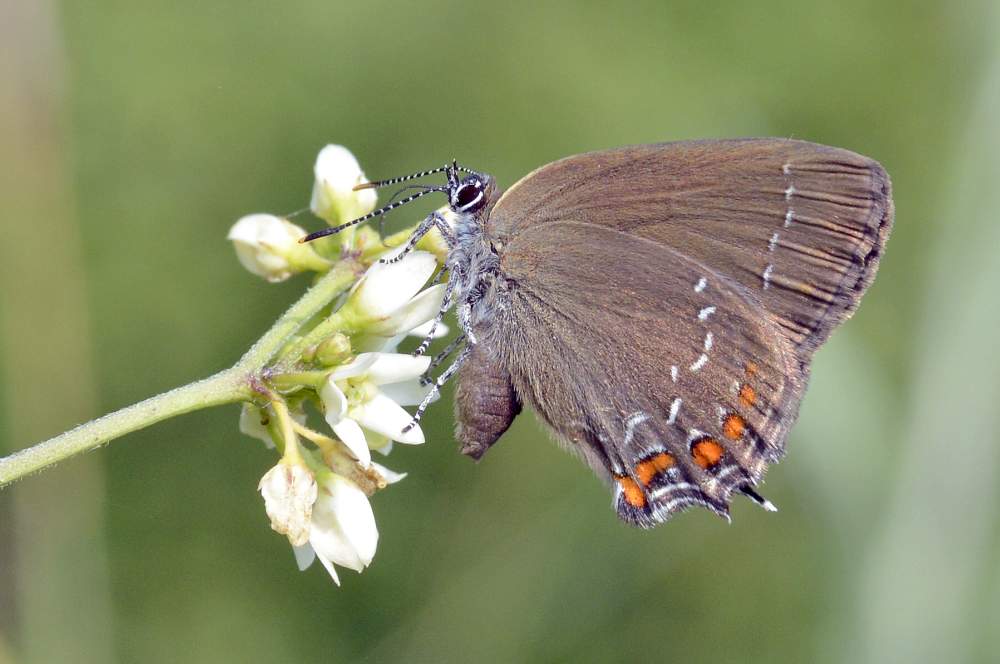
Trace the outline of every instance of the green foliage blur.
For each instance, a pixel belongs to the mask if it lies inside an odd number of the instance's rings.
[[[373,499],[381,542],[372,568],[336,588],[319,565],[299,574],[286,540],[271,532],[256,487],[275,455],[237,431],[238,407],[205,411],[163,423],[0,492],[0,662],[368,662],[671,661],[686,662],[995,661],[1000,647],[1000,564],[997,335],[1000,231],[1000,17],[993,2],[557,2],[523,3],[332,1],[157,2],[13,0],[0,14],[0,37],[6,46],[0,126],[5,164],[0,189],[0,451],[8,453],[100,414],[230,366],[307,285],[308,276],[271,286],[242,270],[224,236],[234,219],[253,211],[288,213],[308,207],[314,155],[328,141],[350,146],[371,178],[395,176],[457,159],[509,183],[562,155],[621,145],[703,137],[786,136],[846,147],[879,159],[893,177],[897,214],[880,274],[857,314],[820,352],[787,459],[772,469],[763,491],[781,510],[773,515],[737,500],[732,525],[699,510],[648,533],[618,523],[608,490],[525,416],[480,465],[456,454],[449,393],[428,413],[425,447],[398,446],[386,464],[411,475]],[[390,230],[417,221],[424,208],[391,215]]]

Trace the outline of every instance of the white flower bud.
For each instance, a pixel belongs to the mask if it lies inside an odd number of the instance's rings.
[[[315,503],[317,499],[317,484],[312,473],[303,465],[280,462],[263,476],[258,487],[265,501],[265,508],[274,530],[287,536],[293,546],[298,546],[307,542],[310,536],[310,526]]]
[[[310,208],[314,214],[331,224],[335,225],[349,221],[371,212],[376,205],[377,195],[374,189],[352,190],[356,185],[368,182],[357,160],[351,152],[343,146],[330,144],[324,147],[317,156],[314,168],[315,179]]]
[[[228,239],[232,241],[241,264],[251,272],[272,282],[282,281],[305,269],[325,269],[327,262],[316,254],[314,249],[308,244],[300,244],[298,240],[305,235],[306,231],[285,219],[268,214],[259,213],[245,216],[238,220],[229,231]]]

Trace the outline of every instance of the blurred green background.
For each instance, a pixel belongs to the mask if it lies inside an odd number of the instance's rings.
[[[147,2],[7,0],[0,8],[0,138],[4,160],[0,182],[0,450],[13,451],[82,421],[230,365],[308,283],[306,276],[271,286],[241,270],[224,236],[233,220],[251,211],[289,212],[308,206],[313,156],[327,142],[348,144],[372,178],[399,175],[456,158],[509,184],[541,163],[585,150],[685,138],[770,135],[801,138],[850,148],[881,160],[893,178],[898,219],[879,276],[855,318],[820,351],[788,457],[769,474],[765,493],[782,511],[772,515],[737,500],[732,526],[700,510],[646,533],[618,523],[606,488],[550,442],[531,417],[524,417],[479,466],[458,455],[451,435],[450,392],[426,419],[427,446],[397,447],[388,465],[411,476],[373,499],[382,539],[373,567],[336,589],[320,566],[298,573],[286,540],[271,532],[255,484],[276,459],[237,429],[238,407],[206,411],[163,423],[0,492],[0,662],[372,661],[682,661],[687,662],[996,661],[1000,647],[1000,530],[997,512],[1000,288],[1000,18],[994,2],[661,2],[625,3]]]

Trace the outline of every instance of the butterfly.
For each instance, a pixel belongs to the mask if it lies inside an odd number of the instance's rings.
[[[582,458],[612,488],[614,509],[626,523],[651,528],[691,506],[702,506],[726,518],[734,491],[773,511],[774,506],[756,491],[769,464],[779,461],[805,391],[813,353],[856,308],[875,275],[894,218],[890,179],[876,161],[843,149],[784,138],[689,141],[635,146],[571,156],[536,169],[501,194],[491,176],[453,164],[419,174],[372,184],[378,186],[444,170],[448,184],[424,190],[446,193],[453,220],[434,212],[418,227],[407,248],[434,227],[448,242],[446,309],[456,308],[461,331],[457,358],[434,383],[434,392],[457,372],[456,433],[462,452],[478,460],[497,442],[527,404],[562,445]]]

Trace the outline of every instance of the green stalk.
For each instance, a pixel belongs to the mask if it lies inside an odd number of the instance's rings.
[[[93,449],[113,439],[171,417],[200,409],[250,399],[251,391],[244,373],[229,369],[213,376],[163,393],[86,423],[48,440],[0,459],[0,487],[76,455]]]
[[[86,423],[55,437],[0,459],[0,488],[29,474],[37,472],[78,454],[91,450],[119,437],[171,417],[213,406],[252,400],[255,396],[254,383],[261,372],[302,326],[354,283],[363,270],[363,265],[352,260],[345,260],[337,264],[298,300],[275,323],[233,367],[207,378],[166,392]]]
[[[262,368],[287,342],[292,335],[322,309],[352,285],[363,272],[363,266],[351,260],[343,260],[325,275],[293,305],[285,313],[253,346],[236,365],[240,367],[253,367]]]

